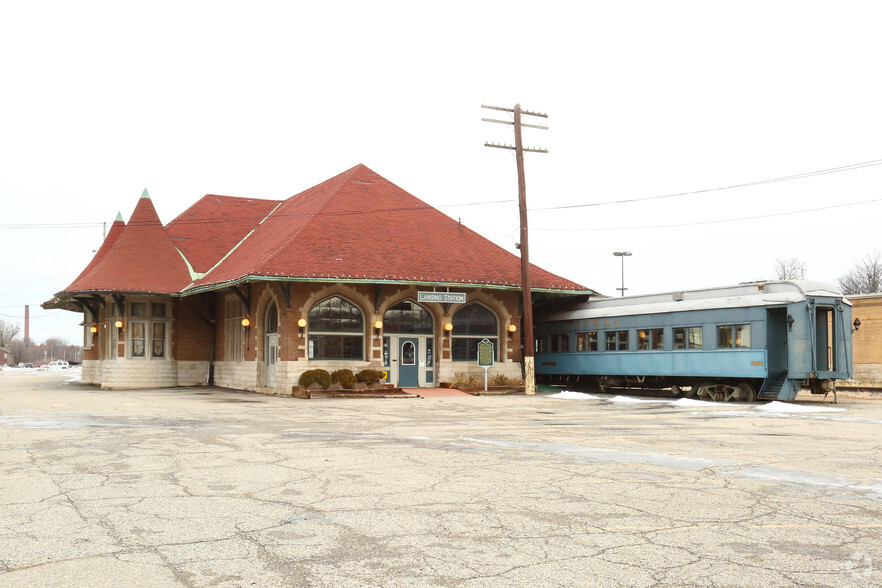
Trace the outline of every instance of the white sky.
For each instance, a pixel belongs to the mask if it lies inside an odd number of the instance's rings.
[[[549,153],[526,155],[528,204],[533,209],[698,191],[882,159],[879,72],[881,6],[875,2],[706,1],[534,2],[374,2],[148,2],[15,2],[0,7],[0,318],[21,323],[25,303],[31,308],[31,337],[38,342],[53,335],[81,342],[80,314],[43,310],[38,306],[72,281],[102,242],[102,221],[110,224],[120,210],[126,222],[146,186],[164,224],[206,193],[282,199],[362,163],[512,252],[518,225],[516,172],[513,154],[483,146],[485,140],[513,143],[512,128],[480,121],[500,115],[480,108],[483,103],[548,112],[550,131],[525,130],[525,144],[549,148]],[[776,257],[806,261],[809,279],[832,282],[868,252],[880,248],[877,228],[882,202],[739,222],[709,222],[881,199],[882,165],[854,171],[654,201],[529,213],[531,262],[611,296],[621,284],[621,265],[613,250],[633,251],[625,263],[625,285],[635,294],[774,278]],[[65,223],[94,223],[88,227],[62,228]],[[503,200],[507,204],[456,206]]]

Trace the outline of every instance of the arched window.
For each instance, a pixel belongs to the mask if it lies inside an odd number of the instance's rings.
[[[360,309],[354,304],[336,295],[321,302],[311,309],[308,316],[309,340],[308,355],[309,359],[341,359],[362,360],[364,355],[364,321]]]
[[[433,318],[430,312],[421,306],[409,300],[404,300],[390,307],[385,313],[383,319],[383,329],[385,333],[422,334],[433,334]]]
[[[499,358],[498,331],[498,322],[495,315],[486,307],[478,303],[473,302],[465,305],[456,312],[452,319],[453,328],[452,335],[452,360],[457,361],[477,361],[477,355],[478,343],[485,338],[493,343],[495,353]]]

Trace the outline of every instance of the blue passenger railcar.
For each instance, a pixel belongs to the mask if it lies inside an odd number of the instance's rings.
[[[600,298],[576,304],[558,302],[537,312],[535,371],[540,382],[601,387],[670,388],[674,393],[714,400],[749,401],[760,399],[792,400],[803,387],[815,394],[835,393],[835,380],[852,378],[851,306],[835,286],[810,281],[778,281],[741,284],[737,286],[618,298]]]

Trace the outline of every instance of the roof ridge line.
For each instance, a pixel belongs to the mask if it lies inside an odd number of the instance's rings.
[[[262,220],[258,223],[235,245],[220,259],[199,278],[200,280],[207,276],[215,269],[235,251],[276,211],[285,201],[279,201],[276,205]],[[182,292],[188,289],[196,282],[195,281],[183,289]]]
[[[284,249],[303,232],[328,205],[332,199],[336,196],[342,187],[356,171],[359,167],[367,167],[362,164],[359,164],[339,175],[348,177],[342,179],[326,198],[324,201],[294,233],[283,243],[264,259],[259,262],[255,267],[259,268],[267,263],[280,253]],[[284,202],[320,185],[326,182],[321,182],[315,186],[294,195]],[[270,214],[276,210],[275,208]]]

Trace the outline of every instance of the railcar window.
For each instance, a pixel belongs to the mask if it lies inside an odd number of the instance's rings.
[[[744,325],[735,325],[735,346],[738,348],[751,348],[750,324]]]
[[[703,336],[702,335],[703,330],[702,327],[688,327],[688,342],[689,348],[696,349],[701,349],[703,345],[702,340]]]
[[[561,352],[569,352],[569,334],[565,333],[560,335],[560,343],[559,347]]]
[[[585,351],[586,333],[577,333],[576,340],[576,351],[581,352]]]
[[[664,348],[664,329],[654,329],[650,331],[651,349],[656,350],[660,350]]]
[[[616,335],[616,331],[606,331],[605,334],[605,349],[608,351],[615,351],[617,346]]]
[[[673,349],[702,349],[702,327],[679,327],[673,329]]]
[[[664,333],[663,329],[650,329],[648,330],[639,330],[637,346],[638,350],[654,350],[663,349],[664,343]]]
[[[588,351],[598,351],[598,332],[589,332],[588,335],[587,346],[588,344]]]
[[[726,348],[732,348],[734,343],[734,327],[730,325],[728,326],[718,326],[718,338],[717,347],[721,349]]]
[[[718,326],[718,348],[750,348],[751,344],[750,329],[750,324],[744,325],[732,325]]]
[[[551,334],[550,339],[549,352],[559,352],[559,336],[556,334]]]

